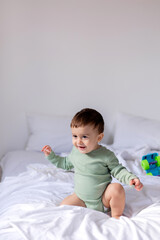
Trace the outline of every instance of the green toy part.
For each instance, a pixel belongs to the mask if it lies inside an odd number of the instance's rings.
[[[148,161],[146,160],[142,160],[141,163],[141,165],[144,170],[148,170],[150,168],[149,165]]]
[[[158,168],[160,165],[160,156],[156,156],[155,159],[157,162],[156,164]]]
[[[145,175],[149,175],[153,176],[153,174],[152,173],[148,173]]]

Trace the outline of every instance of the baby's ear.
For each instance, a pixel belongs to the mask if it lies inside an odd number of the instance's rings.
[[[104,133],[100,133],[98,136],[98,142],[100,142],[103,138],[104,137]]]

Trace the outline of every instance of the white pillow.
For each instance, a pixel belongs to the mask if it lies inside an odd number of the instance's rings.
[[[2,179],[3,181],[5,177],[16,176],[23,172],[27,170],[27,166],[30,164],[36,163],[41,164],[49,164],[49,161],[45,158],[43,153],[41,152],[28,151],[22,150],[24,151],[20,150],[19,151],[15,151],[7,152],[1,160],[0,164],[2,169]]]
[[[72,137],[70,127],[71,117],[61,116],[51,116],[35,115],[32,115],[28,116],[28,119],[30,134],[26,148],[26,150],[30,150],[41,151],[42,147],[45,145],[50,145],[55,153],[70,152],[72,148]]]
[[[152,149],[160,150],[160,121],[148,119],[143,117],[130,115],[131,114],[119,113],[116,120],[116,125],[114,137],[114,144],[113,142],[114,147],[119,148],[131,148],[142,145],[147,145]]]

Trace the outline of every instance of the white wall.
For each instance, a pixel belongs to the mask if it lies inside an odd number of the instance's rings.
[[[59,0],[0,0],[0,7],[0,67],[0,107],[1,111],[0,124],[0,156],[9,150],[24,148],[27,138],[26,113],[38,113],[62,115],[66,114],[72,115],[83,107],[93,107],[100,111],[104,116],[111,130],[114,126],[112,122],[117,111],[122,111],[157,119],[160,119],[159,103],[160,73],[160,0]]]

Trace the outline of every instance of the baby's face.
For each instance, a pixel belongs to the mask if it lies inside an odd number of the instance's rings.
[[[72,134],[72,142],[75,147],[82,153],[88,153],[99,148],[99,143],[103,137],[103,133],[99,134],[97,129],[95,127],[94,129],[92,125],[86,125],[88,126],[80,127],[76,128],[76,127],[71,128]]]

